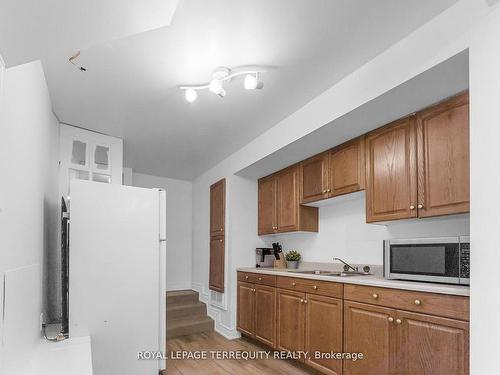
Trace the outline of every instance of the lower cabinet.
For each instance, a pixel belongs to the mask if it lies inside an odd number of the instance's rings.
[[[239,331],[247,335],[260,341],[269,346],[274,347],[276,342],[276,288],[264,285],[253,284],[244,282],[238,282],[237,313],[237,327]]]
[[[444,374],[463,375],[469,375],[469,355],[468,351],[469,333],[469,326],[468,322],[423,314],[413,313],[376,306],[346,301],[344,305],[344,352],[361,352],[365,355],[363,360],[353,361],[344,361],[344,375],[440,375]]]
[[[430,375],[446,374],[461,375],[469,375],[469,323],[461,321],[421,314],[398,311],[396,322],[399,322],[397,344],[399,363],[398,375],[411,375],[415,374]]]
[[[324,282],[288,277],[278,277],[254,273],[238,272],[237,297],[237,327],[240,332],[278,350],[296,352],[308,352],[308,358],[301,361],[323,374],[339,375],[469,375],[469,324],[468,319],[469,303],[467,297],[443,295],[421,292]],[[331,353],[362,353],[364,358],[337,360],[331,359]]]
[[[338,375],[342,374],[342,361],[329,359],[328,354],[342,352],[342,335],[343,319],[342,300],[328,297],[282,289],[278,289],[277,296],[278,311],[277,350],[300,351],[305,351],[309,353],[309,357],[304,361],[310,366],[326,374]]]
[[[344,361],[344,375],[382,375],[397,374],[396,369],[396,345],[394,323],[395,310],[387,308],[357,303],[354,302],[344,301],[344,352],[359,353],[363,353],[364,359],[355,361]]]

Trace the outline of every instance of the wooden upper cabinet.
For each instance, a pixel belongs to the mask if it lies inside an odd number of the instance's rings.
[[[279,289],[277,291],[277,336],[276,347],[278,350],[293,351],[304,351],[304,333],[305,305],[304,303],[305,297],[304,293],[287,290]]]
[[[255,332],[255,298],[254,285],[249,283],[243,282],[237,282],[237,326],[238,330],[245,334],[250,336],[254,336]]]
[[[328,198],[329,188],[329,174],[328,176],[329,169],[330,153],[326,152],[315,156],[304,161],[300,165],[300,173],[301,203],[308,203]]]
[[[341,299],[332,298],[311,294],[306,294],[305,351],[309,352],[310,356],[306,361],[307,364],[325,374],[338,375],[342,375],[342,361],[330,359],[316,359],[313,354],[317,352],[324,353],[332,353],[330,352],[342,353],[343,308],[343,303]]]
[[[435,375],[447,374],[460,375],[469,375],[469,326],[467,322],[421,314],[398,311],[399,326],[400,330],[397,341],[398,363],[398,375],[412,375],[416,374]]]
[[[296,231],[318,231],[318,208],[300,205],[299,188],[299,166],[295,165],[270,176],[260,179],[258,185],[258,235],[276,233],[280,233]]]
[[[335,196],[362,190],[365,188],[365,162],[364,137],[360,137],[334,148],[330,153],[329,173],[330,179],[328,190],[329,196]]]
[[[354,352],[358,353],[362,352],[365,355],[363,360],[352,361],[348,360],[344,361],[344,375],[400,375],[396,370],[397,363],[396,359],[395,322],[396,310],[375,306],[352,302],[344,301],[344,352]],[[423,374],[426,372],[417,372],[412,374]]]
[[[279,231],[293,231],[298,229],[299,192],[298,177],[298,167],[292,167],[284,170],[277,174],[277,226]]]
[[[258,235],[274,233],[277,229],[277,216],[276,203],[277,197],[276,180],[275,176],[260,179],[258,186]]]
[[[418,113],[417,118],[418,172],[418,211],[419,217],[424,217],[469,212],[469,103],[468,92],[450,99]]]
[[[210,188],[210,236],[219,236],[224,235],[225,225],[225,178],[213,184]]]
[[[301,203],[305,204],[340,195],[363,190],[365,187],[365,171],[364,138],[363,136],[338,146],[331,150],[312,157],[300,163],[300,185]]]
[[[224,279],[225,257],[225,242],[224,237],[215,237],[210,239],[210,253],[209,276],[209,289],[222,293],[224,292]]]
[[[417,217],[416,151],[415,116],[410,116],[387,125],[370,133],[366,137],[366,222],[372,222]]]

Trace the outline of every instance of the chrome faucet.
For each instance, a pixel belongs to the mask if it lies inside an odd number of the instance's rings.
[[[343,263],[344,265],[344,271],[349,271],[347,270],[351,269],[355,272],[359,272],[357,267],[358,266],[354,267],[346,262],[339,258],[333,258],[333,261],[335,261],[337,260]]]

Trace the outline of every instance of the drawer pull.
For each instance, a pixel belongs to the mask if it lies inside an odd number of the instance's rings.
[[[292,282],[292,286],[296,286],[296,283],[294,282]]]
[[[378,299],[379,297],[380,296],[376,293],[375,293],[371,296],[375,299]]]
[[[400,319],[396,319],[396,324],[402,324],[402,320]]]
[[[417,298],[414,302],[414,304],[418,306],[421,305],[421,301],[418,299]]]
[[[394,318],[392,317],[388,317],[388,320],[391,324],[394,320]]]
[[[315,285],[314,284],[313,289],[317,290],[319,288]]]
[[[245,275],[245,279],[249,279],[249,278],[248,274],[246,277]]]

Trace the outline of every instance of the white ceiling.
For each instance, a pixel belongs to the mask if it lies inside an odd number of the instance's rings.
[[[212,0],[180,0],[176,10],[177,1],[153,0],[88,0],[81,2],[74,0],[0,0],[0,51],[9,66],[35,59],[42,59],[55,111],[61,121],[123,138],[125,147],[124,164],[140,172],[175,178],[192,179],[241,147],[387,48],[457,1],[455,0]],[[226,86],[227,96],[223,100],[208,92],[200,93],[198,101],[188,105],[177,85],[206,82],[214,68],[221,65],[232,67],[248,65],[263,65],[270,69],[264,76],[265,90],[248,91],[242,90],[242,79],[235,79]],[[89,70],[84,74],[68,63],[67,59],[77,48],[82,51],[79,62]]]

